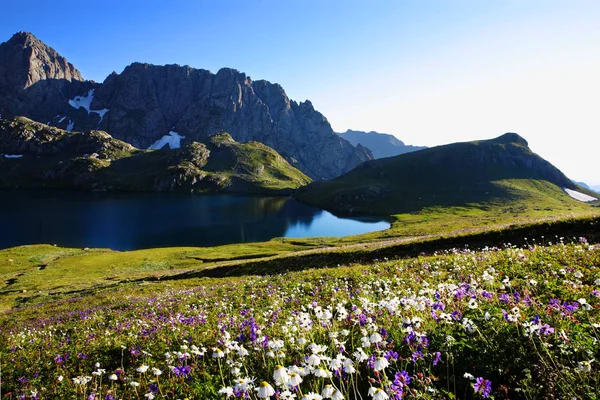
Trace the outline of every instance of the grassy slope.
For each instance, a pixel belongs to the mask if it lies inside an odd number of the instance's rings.
[[[101,291],[134,286],[143,281],[147,284],[157,284],[161,281],[184,280],[199,277],[280,272],[288,270],[329,266],[390,257],[417,255],[421,252],[470,244],[481,246],[510,242],[515,243],[524,237],[585,236],[594,238],[598,235],[599,213],[594,217],[557,221],[555,217],[543,223],[538,222],[526,224],[524,220],[516,220],[512,217],[502,220],[504,224],[452,231],[430,232],[426,235],[407,237],[390,236],[395,230],[343,238],[277,239],[261,243],[238,244],[203,248],[162,248],[124,252],[98,249],[87,250],[62,248],[46,245],[22,246],[0,251],[0,311],[19,306],[73,297],[93,295]],[[442,227],[440,220],[429,223],[431,227]],[[419,224],[416,229],[424,229]]]
[[[319,181],[300,189],[294,195],[304,202],[342,213],[364,212],[386,215],[413,213],[434,207],[466,207],[485,210],[496,208],[517,208],[522,207],[535,209],[579,207],[579,203],[568,196],[560,187],[568,187],[592,195],[592,193],[571,183],[561,172],[532,152],[521,137],[505,136],[493,140],[459,143],[427,149],[394,157],[366,162],[348,173],[330,181]]]

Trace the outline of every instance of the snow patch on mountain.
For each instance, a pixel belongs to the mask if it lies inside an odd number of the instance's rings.
[[[598,200],[597,198],[588,195],[583,193],[566,188],[564,188],[564,189],[569,196],[577,200],[585,202],[590,202]]]
[[[185,138],[185,136],[181,136],[176,132],[170,131],[168,135],[164,135],[162,138],[158,140],[147,149],[152,150],[157,150],[161,149],[166,145],[168,145],[170,149],[175,149],[181,147],[181,140]]]
[[[95,110],[90,109],[94,96],[95,89],[90,89],[85,96],[78,96],[68,101],[69,105],[70,105],[76,109],[83,108],[87,111],[88,115],[91,113],[95,113],[99,115],[100,119],[99,124],[103,119],[105,114],[110,111],[109,109]]]

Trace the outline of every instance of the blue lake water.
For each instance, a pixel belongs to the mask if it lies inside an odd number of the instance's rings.
[[[178,246],[207,246],[234,243],[264,241],[277,237],[297,238],[323,236],[345,236],[387,229],[391,225],[387,221],[373,217],[340,218],[326,211],[306,205],[288,197],[253,197],[218,195],[168,194],[107,194],[54,191],[0,191],[0,248],[41,243],[70,247],[108,248],[116,250],[129,250],[155,247]]]

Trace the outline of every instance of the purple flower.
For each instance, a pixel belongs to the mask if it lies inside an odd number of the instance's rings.
[[[173,369],[173,373],[178,377],[187,377],[190,375],[191,371],[191,367],[188,365],[183,365],[179,366],[175,366]]]
[[[433,365],[436,366],[439,362],[441,359],[441,352],[436,352],[435,355],[435,357],[433,361]]]
[[[394,384],[397,385],[402,386],[409,385],[411,381],[411,380],[410,376],[407,371],[402,371],[397,373],[396,372],[394,379]]]
[[[453,311],[451,314],[452,319],[455,321],[460,321],[462,318],[462,313],[461,315],[460,311]]]
[[[384,355],[384,356],[388,361],[392,361],[392,360],[396,361],[398,358],[398,353],[391,350],[388,350]]]
[[[481,377],[477,377],[475,385],[474,383],[474,389],[476,393],[481,393],[484,398],[488,398],[489,395],[492,389],[491,386],[491,381],[485,379]]]

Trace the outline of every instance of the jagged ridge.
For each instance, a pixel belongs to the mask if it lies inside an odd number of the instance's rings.
[[[371,158],[370,152],[361,146],[355,147],[334,133],[327,119],[313,107],[310,101],[298,103],[289,99],[281,86],[260,80],[255,82],[243,73],[226,67],[214,74],[206,70],[176,65],[158,66],[133,62],[121,74],[113,73],[101,84],[81,80],[81,74],[53,50],[31,35],[19,33],[0,46],[0,75],[5,77],[0,83],[0,113],[10,117],[21,115],[65,129],[88,130],[102,130],[139,148],[147,148],[157,140],[171,131],[175,131],[186,137],[187,143],[200,140],[222,131],[229,131],[234,139],[241,142],[258,141],[278,151],[292,164],[315,179],[329,179],[350,170],[362,162]],[[68,101],[76,96],[84,96],[90,101],[89,107],[72,107]],[[51,59],[56,65],[53,73],[45,74],[36,65],[44,63]],[[35,79],[25,82],[20,79],[6,79],[18,73],[35,74]],[[89,110],[107,110],[102,115]],[[29,62],[20,62],[25,53]]]

